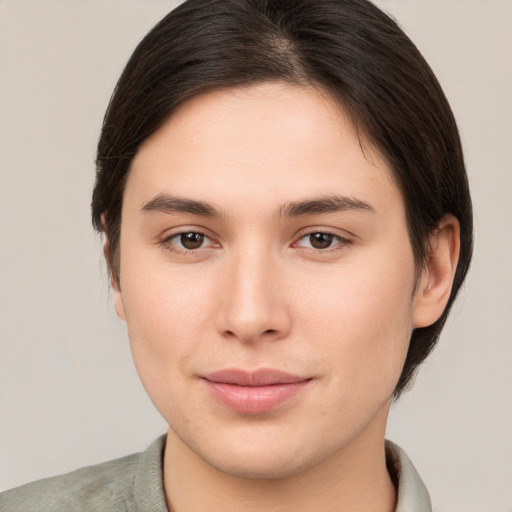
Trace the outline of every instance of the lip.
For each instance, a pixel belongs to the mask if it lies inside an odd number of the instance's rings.
[[[237,412],[245,414],[260,414],[271,411],[281,405],[290,400],[298,394],[310,383],[312,379],[303,377],[278,370],[262,368],[253,372],[237,369],[227,369],[215,372],[202,377],[209,391],[220,403]]]

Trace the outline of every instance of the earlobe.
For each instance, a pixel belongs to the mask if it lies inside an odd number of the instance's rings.
[[[450,297],[451,291],[459,256],[460,246],[460,228],[458,220],[452,215],[445,215],[439,224],[438,228],[429,236],[429,246],[426,265],[422,271],[414,302],[413,328],[426,327],[436,322],[442,314]]]

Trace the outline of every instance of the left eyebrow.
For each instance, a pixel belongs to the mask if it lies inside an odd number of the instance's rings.
[[[280,216],[289,217],[297,217],[301,216],[357,210],[374,213],[376,213],[374,208],[369,204],[358,199],[345,196],[333,195],[296,202],[286,203],[280,210]]]

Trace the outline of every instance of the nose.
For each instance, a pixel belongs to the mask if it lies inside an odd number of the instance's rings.
[[[226,268],[225,277],[222,282],[222,287],[217,320],[217,329],[224,337],[238,340],[245,343],[249,343],[266,340],[278,340],[287,336],[291,328],[291,320],[289,307],[287,303],[282,270],[276,260],[270,255],[265,255],[255,249],[237,255]]]

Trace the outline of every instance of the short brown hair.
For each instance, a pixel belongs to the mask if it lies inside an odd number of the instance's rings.
[[[389,163],[405,203],[409,235],[418,269],[425,263],[427,238],[445,214],[453,214],[460,222],[461,250],[451,295],[444,313],[433,325],[414,330],[403,370],[395,391],[395,398],[406,388],[418,366],[435,346],[450,309],[467,273],[472,253],[472,208],[459,134],[450,106],[434,74],[415,46],[392,19],[366,0],[187,0],[158,23],[138,45],[119,79],[105,116],[97,153],[97,171],[92,203],[93,224],[99,232],[106,232],[110,249],[108,262],[114,284],[119,285],[119,243],[124,186],[133,160],[142,142],[154,133],[183,102],[197,95],[213,90],[276,80],[298,85],[312,85],[330,93],[348,114],[357,129],[379,150]]]

